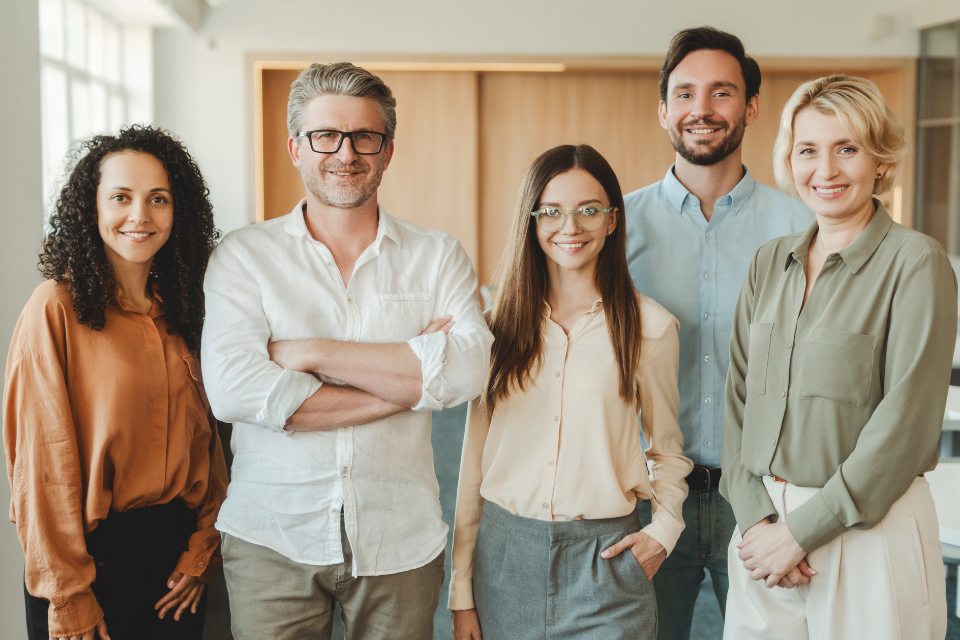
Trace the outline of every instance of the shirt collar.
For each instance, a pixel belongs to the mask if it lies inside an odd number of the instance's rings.
[[[688,196],[693,197],[689,190],[674,176],[675,165],[671,165],[662,183],[665,197],[674,206],[678,213],[682,211],[683,204]],[[743,178],[738,183],[727,195],[731,200],[731,205],[734,215],[738,214],[746,202],[754,193],[756,184],[747,168],[742,165],[744,172]]]
[[[856,274],[877,249],[894,223],[879,200],[873,199],[876,210],[871,219],[861,233],[846,247],[838,252],[840,257],[848,267],[852,274]],[[798,260],[807,258],[810,245],[819,227],[816,220],[797,242],[788,255],[784,268],[788,267],[792,259]]]
[[[151,319],[155,319],[165,314],[165,311],[159,287],[155,282],[150,282],[153,298],[150,312],[148,314]],[[118,283],[116,284],[114,294],[116,303],[122,310],[133,313],[141,313],[121,297],[122,291]]]
[[[308,230],[305,221],[305,212],[306,198],[303,198],[285,218],[284,229],[288,234],[302,240],[313,240]],[[388,214],[382,204],[378,204],[378,227],[376,239],[373,244],[378,251],[383,237],[389,238],[397,244],[398,248],[402,248],[398,224],[396,219]]]

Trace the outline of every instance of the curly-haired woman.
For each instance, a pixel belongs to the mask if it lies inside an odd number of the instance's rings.
[[[26,558],[25,595],[29,638],[201,638],[205,587],[218,563],[219,536],[213,525],[226,488],[226,471],[220,443],[204,393],[197,354],[203,319],[202,279],[217,236],[207,189],[195,163],[179,142],[159,129],[132,126],[115,136],[99,135],[81,144],[75,165],[61,191],[40,258],[40,269],[47,281],[37,288],[21,315],[9,350],[4,397],[4,441],[12,498],[11,511]]]

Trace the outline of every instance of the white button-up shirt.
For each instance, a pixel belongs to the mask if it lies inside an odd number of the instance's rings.
[[[492,338],[479,310],[476,277],[469,259],[457,240],[443,233],[424,229],[390,216],[380,207],[377,238],[361,255],[346,286],[328,248],[308,234],[301,202],[289,215],[229,233],[211,256],[205,280],[206,316],[202,344],[202,364],[206,390],[216,417],[234,423],[232,479],[216,525],[220,531],[274,550],[297,562],[323,566],[342,562],[340,515],[342,505],[348,538],[354,553],[353,575],[384,575],[421,567],[436,557],[446,544],[447,527],[442,521],[431,443],[431,411],[472,399],[480,393],[489,365]],[[363,342],[407,342],[422,362],[423,394],[416,409],[361,426],[318,432],[288,432],[283,429],[286,419],[324,383],[311,374],[282,369],[268,358],[268,342],[316,337]],[[419,335],[429,322],[450,313],[456,322],[450,334]]]

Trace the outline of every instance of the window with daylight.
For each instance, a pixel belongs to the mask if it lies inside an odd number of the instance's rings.
[[[65,156],[73,143],[94,133],[114,131],[129,122],[130,91],[123,81],[128,70],[124,68],[125,28],[89,2],[82,0],[39,0],[41,72],[41,131],[44,211],[46,220],[53,208],[57,183],[63,168]]]
[[[918,84],[917,180],[916,199],[917,229],[937,239],[952,256],[960,256],[960,21],[921,31],[921,51]]]

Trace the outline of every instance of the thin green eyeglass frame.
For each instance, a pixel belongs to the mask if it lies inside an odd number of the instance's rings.
[[[563,210],[556,207],[545,207],[532,212],[530,215],[535,218],[538,226],[545,232],[552,233],[560,230],[564,228],[568,215],[573,214],[575,224],[581,229],[585,231],[595,231],[601,227],[605,219],[605,215],[617,208],[615,206],[611,206],[605,209],[598,209],[598,213],[601,213],[600,220],[596,227],[590,228],[586,228],[581,224],[579,219],[581,210],[587,208],[592,208],[592,205],[586,205],[573,210]],[[561,223],[556,229],[549,229],[544,227],[540,222],[540,214],[548,209],[554,209],[561,212],[563,216]]]

